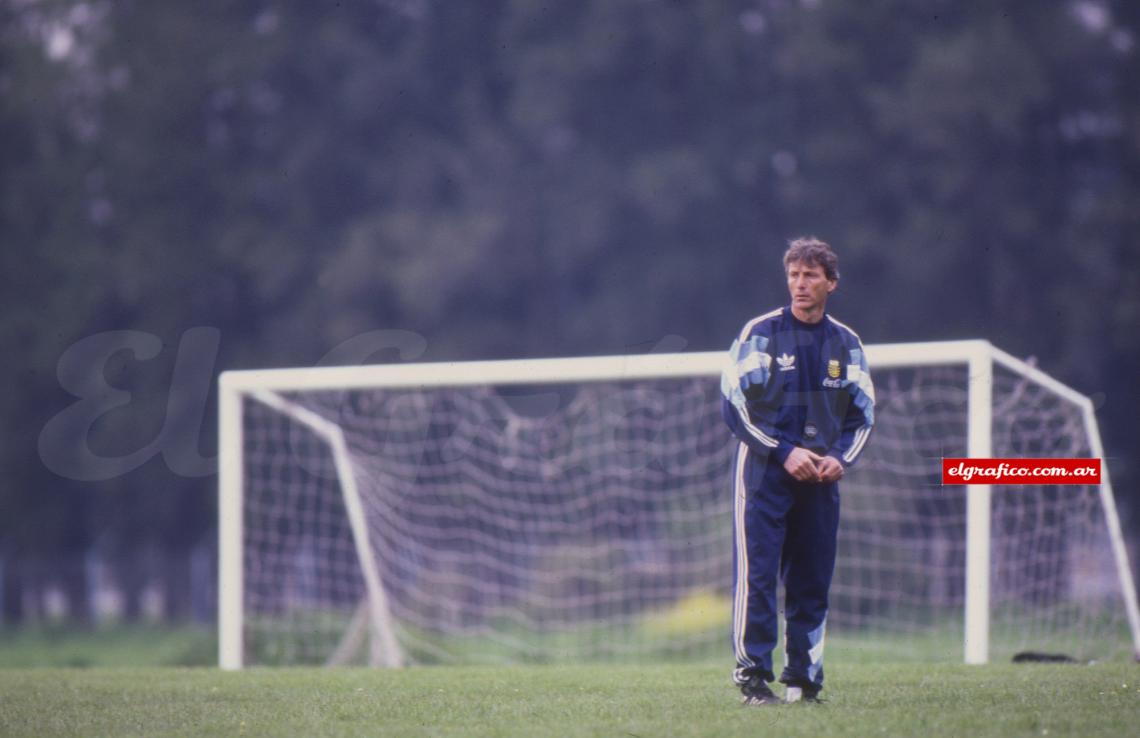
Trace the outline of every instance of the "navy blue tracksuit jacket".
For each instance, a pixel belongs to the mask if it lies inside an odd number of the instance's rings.
[[[797,320],[788,305],[748,321],[733,344],[721,380],[723,418],[739,442],[734,463],[734,593],[733,641],[737,665],[732,677],[740,685],[756,674],[773,681],[772,654],[777,638],[776,586],[778,577],[784,581],[786,614],[785,668],[779,680],[789,684],[818,690],[823,684],[822,658],[829,590],[834,569],[839,512],[838,484],[798,482],[782,467],[786,458],[797,445],[838,459],[847,468],[854,463],[865,446],[874,423],[874,392],[862,344],[856,333],[826,313],[820,323],[810,324]]]

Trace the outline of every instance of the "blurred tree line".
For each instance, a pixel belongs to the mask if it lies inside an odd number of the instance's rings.
[[[369,330],[400,329],[426,338],[422,361],[645,352],[670,333],[695,350],[723,349],[744,319],[785,299],[779,260],[786,238],[812,232],[838,247],[844,280],[832,307],[870,342],[984,337],[1096,398],[1121,505],[1137,512],[1140,345],[1140,5],[1122,0],[971,2],[932,0],[527,1],[359,0],[319,3],[296,0],[0,0],[0,364],[6,389],[0,396],[0,574],[6,619],[24,616],[20,562],[80,559],[94,550],[117,566],[130,617],[149,572],[161,571],[169,615],[185,615],[189,552],[214,535],[215,394],[199,377],[225,369],[315,364],[332,349]],[[47,439],[53,462],[44,458],[44,428],[74,403],[77,386],[111,404],[81,433]],[[90,599],[83,566],[55,572],[81,618]],[[88,456],[135,460],[113,476]],[[75,346],[93,337],[119,350],[85,354]],[[402,359],[390,350],[369,359]]]

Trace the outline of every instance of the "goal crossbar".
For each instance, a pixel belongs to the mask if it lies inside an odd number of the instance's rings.
[[[256,390],[287,391],[511,384],[543,384],[613,380],[627,376],[638,379],[718,375],[723,365],[725,352],[708,352],[455,362],[435,362],[398,364],[226,371],[219,377],[222,390],[241,392]],[[878,367],[909,365],[964,363],[973,358],[988,356],[994,349],[987,340],[866,345],[868,360]],[[1075,397],[1082,397],[1073,390],[1064,388]]]

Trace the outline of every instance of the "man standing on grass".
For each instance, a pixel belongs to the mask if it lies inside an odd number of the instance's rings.
[[[837,257],[828,244],[811,237],[792,241],[783,259],[791,303],[748,321],[732,345],[721,383],[723,417],[738,441],[734,465],[734,604],[733,635],[736,663],[733,680],[741,688],[746,706],[781,703],[767,683],[775,680],[771,655],[777,640],[777,579],[782,579],[785,589],[785,666],[779,680],[787,686],[786,701],[817,701],[824,679],[822,662],[829,590],[835,563],[839,514],[838,482],[863,450],[874,422],[874,390],[859,335],[826,313],[826,302],[839,280]]]

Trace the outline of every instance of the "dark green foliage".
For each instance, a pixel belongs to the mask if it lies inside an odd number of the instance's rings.
[[[0,557],[15,558],[98,547],[115,556],[150,543],[183,552],[204,538],[213,524],[213,476],[173,472],[162,457],[106,482],[64,480],[41,462],[35,441],[49,420],[72,402],[55,376],[58,359],[79,340],[106,330],[144,330],[164,343],[152,360],[119,355],[105,367],[108,382],[132,392],[131,404],[100,419],[86,442],[104,456],[125,456],[150,444],[168,420],[168,394],[179,340],[196,325],[220,330],[216,369],[314,364],[339,343],[370,329],[402,329],[425,337],[424,361],[643,352],[673,334],[694,350],[722,349],[743,319],[784,299],[779,260],[785,238],[810,231],[833,242],[845,277],[833,309],[859,326],[867,342],[984,337],[1092,395],[1102,404],[1110,469],[1126,508],[1137,480],[1140,349],[1140,17],[1131,3],[775,2],[677,3],[612,0],[569,2],[390,0],[156,3],[45,0],[0,3],[0,367],[7,391],[0,395]],[[171,412],[203,457],[213,455],[213,394],[189,393]]]

